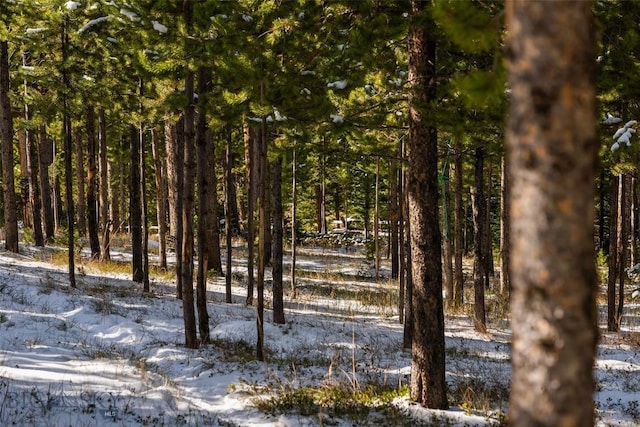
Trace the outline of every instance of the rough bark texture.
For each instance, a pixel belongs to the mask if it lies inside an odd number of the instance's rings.
[[[75,169],[76,177],[76,195],[77,217],[76,217],[78,232],[80,236],[85,236],[87,231],[86,220],[86,207],[85,176],[85,165],[83,141],[80,135],[78,126],[74,134],[75,143],[74,147],[76,156],[75,159],[76,165]]]
[[[98,189],[97,156],[95,129],[95,108],[91,105],[86,105],[86,123],[87,145],[87,221],[91,253],[91,258],[95,260],[99,259],[101,250],[98,234],[98,201],[97,197]]]
[[[52,201],[52,190],[49,178],[49,166],[53,161],[53,146],[52,141],[48,138],[45,125],[40,125],[39,157],[39,176],[41,187],[42,210],[43,214],[44,229],[46,240],[50,242],[53,240],[55,233],[55,220]]]
[[[236,202],[235,197],[231,190],[233,187],[233,173],[232,129],[231,125],[227,125],[226,134],[226,142],[224,168],[224,203],[226,252],[225,269],[225,299],[226,303],[232,303],[232,237],[233,231],[232,212],[233,206]]]
[[[607,296],[608,308],[607,315],[608,331],[615,332],[619,330],[619,324],[616,311],[617,304],[616,295],[616,286],[619,270],[618,266],[619,264],[618,257],[619,253],[618,248],[618,221],[619,199],[619,184],[622,178],[618,175],[613,177],[611,188],[611,195],[609,221],[610,225],[609,230],[609,247],[608,270]]]
[[[198,111],[195,137],[196,149],[198,206],[197,211],[198,218],[197,231],[197,246],[198,268],[196,282],[196,303],[198,314],[198,327],[202,343],[210,342],[209,317],[206,298],[207,280],[207,273],[209,269],[210,253],[207,246],[215,243],[207,238],[208,223],[211,219],[208,213],[209,198],[216,197],[215,190],[209,179],[211,175],[215,176],[215,170],[210,174],[207,156],[208,145],[206,116],[204,106],[211,78],[209,69],[200,66],[198,73],[198,84],[199,102],[202,102]]]
[[[479,332],[486,333],[485,288],[488,284],[488,275],[485,249],[486,229],[486,203],[483,190],[484,178],[484,155],[485,151],[484,147],[480,146],[475,148],[475,162],[474,185],[471,192],[473,216],[474,240],[474,271],[473,275],[474,289],[474,329]]]
[[[208,192],[206,208],[207,226],[206,234],[208,255],[208,270],[213,271],[220,277],[223,273],[221,260],[220,237],[220,222],[218,216],[218,194],[217,189],[218,187],[216,169],[216,144],[213,142],[211,132],[207,131],[206,161],[206,167],[208,171]]]
[[[436,97],[436,47],[433,22],[428,17],[431,2],[411,1],[411,16],[414,21],[410,27],[408,36],[409,46],[409,124],[410,148],[408,188],[413,286],[412,302],[413,314],[412,362],[411,369],[411,398],[426,407],[443,409],[448,407],[445,377],[445,358],[441,252],[441,237],[439,228],[438,191],[437,133],[428,111],[428,104]]]
[[[272,248],[272,269],[273,309],[273,322],[279,324],[285,324],[283,293],[283,240],[284,236],[283,227],[282,182],[282,156],[279,156],[272,164],[271,174],[272,172],[272,217],[273,221]]]
[[[18,233],[14,175],[13,123],[9,95],[9,64],[8,43],[5,41],[0,41],[0,135],[2,146],[2,178],[4,202],[4,215],[5,249],[16,253],[19,251],[18,242]]]
[[[500,292],[504,295],[510,291],[510,274],[509,270],[510,250],[509,240],[510,232],[510,215],[508,209],[510,202],[509,193],[510,195],[509,187],[510,183],[508,177],[506,163],[505,159],[503,157],[502,164],[501,205],[500,242]]]
[[[104,108],[100,108],[98,112],[99,146],[99,198],[100,202],[99,212],[102,231],[101,251],[100,256],[103,262],[110,260],[110,234],[111,222],[109,216],[109,191],[110,187],[107,151],[107,126]]]
[[[38,177],[39,174],[38,145],[34,130],[27,130],[27,137],[28,162],[29,172],[29,195],[32,212],[34,236],[34,242],[36,246],[44,246],[44,236],[42,228],[42,209],[40,187]]]
[[[168,195],[167,193],[169,212],[169,232],[171,236],[176,237],[177,233],[179,213],[178,204],[179,199],[178,194],[179,171],[181,171],[182,159],[182,151],[177,149],[177,145],[176,126],[172,123],[170,118],[166,116],[164,124],[164,130],[166,153],[166,165],[168,185]]]
[[[163,270],[167,268],[167,194],[166,187],[167,189],[166,174],[164,169],[165,159],[165,153],[158,137],[158,131],[154,126],[151,130],[152,153],[154,162],[156,190],[157,192],[156,201],[158,230],[160,266]]]
[[[246,183],[245,189],[247,201],[246,219],[247,253],[247,290],[246,305],[253,305],[254,283],[254,221],[255,179],[253,155],[253,148],[255,137],[255,131],[247,124],[245,124],[243,130],[245,154],[245,161]]]
[[[511,255],[513,348],[512,353],[513,370],[509,420],[512,426],[588,426],[594,424],[594,382],[592,372],[597,338],[595,301],[597,279],[593,236],[596,162],[599,145],[595,130],[595,29],[590,2],[556,2],[508,1],[506,9],[510,66],[511,105],[506,135],[508,166],[513,191],[511,195]]]
[[[75,267],[74,221],[73,184],[72,152],[73,148],[72,125],[67,96],[66,89],[63,92],[63,124],[64,146],[65,184],[65,196],[67,219],[67,236],[68,258],[68,271],[70,286],[76,288]],[[67,18],[65,18],[62,34],[62,64],[67,64],[69,41],[67,26]],[[66,65],[62,69],[63,88],[69,88],[70,84],[69,72]]]
[[[142,240],[142,198],[140,182],[141,181],[140,168],[140,141],[138,129],[132,125],[130,128],[130,151],[129,202],[129,224],[131,236],[132,264],[132,280],[141,284],[144,280]]]
[[[455,307],[461,307],[463,303],[464,287],[464,275],[463,266],[464,244],[463,234],[464,226],[463,189],[463,165],[461,139],[456,136],[455,142],[454,179],[455,192],[454,211],[454,295],[453,299]]]
[[[447,163],[444,168],[442,201],[443,219],[443,279],[446,298],[446,302],[449,306],[453,303],[454,291],[453,268],[453,247],[450,230],[451,230],[450,223],[451,202],[450,191],[450,165]]]
[[[187,70],[185,78],[185,93],[189,101],[184,113],[184,162],[183,167],[184,173],[182,190],[179,194],[182,198],[182,213],[180,221],[182,225],[182,233],[177,242],[182,247],[179,261],[181,265],[181,278],[184,322],[185,330],[185,344],[187,348],[197,348],[198,346],[194,305],[193,270],[194,228],[193,214],[194,198],[194,188],[196,168],[194,123],[195,109],[193,102],[194,86],[194,79],[193,72]],[[190,11],[190,3],[184,2],[185,9]]]

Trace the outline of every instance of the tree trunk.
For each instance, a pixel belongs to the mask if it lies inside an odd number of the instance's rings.
[[[478,146],[475,150],[475,163],[474,186],[471,193],[473,214],[474,233],[474,329],[479,332],[486,333],[487,329],[486,323],[485,302],[485,289],[488,284],[488,276],[485,247],[486,217],[486,203],[483,190],[484,180],[484,162],[485,150],[483,146]]]
[[[296,252],[297,248],[296,223],[297,219],[297,153],[295,145],[292,152],[292,170],[291,217],[291,256],[290,275],[291,295],[291,299],[295,300],[297,296],[296,275],[296,268],[297,256]]]
[[[463,169],[462,146],[460,137],[456,137],[454,144],[455,148],[454,171],[455,190],[454,209],[454,297],[453,295],[454,306],[461,307],[464,300],[464,281],[463,256],[465,251],[463,234],[465,220],[463,202]]]
[[[34,233],[34,242],[36,246],[44,246],[44,238],[42,226],[42,208],[40,187],[38,179],[39,172],[38,143],[34,131],[30,129],[26,131],[27,139],[28,160],[29,174],[29,197],[32,210],[32,221]]]
[[[75,137],[75,152],[76,170],[75,168],[76,175],[77,197],[76,203],[77,209],[77,226],[79,235],[83,237],[87,235],[86,216],[86,208],[85,177],[85,164],[83,142],[79,132],[79,128],[76,128]]]
[[[282,185],[282,157],[280,154],[271,165],[272,185],[273,198],[272,203],[273,235],[272,248],[272,282],[273,304],[273,322],[279,324],[285,324],[283,293],[283,237],[284,239],[283,224]]]
[[[19,251],[18,239],[17,212],[14,181],[14,160],[13,137],[13,122],[9,94],[10,87],[9,68],[9,58],[8,45],[7,41],[2,40],[0,43],[0,137],[2,140],[2,154],[4,213],[5,249],[15,253]]]
[[[160,268],[167,269],[167,204],[166,187],[167,189],[166,174],[163,166],[165,163],[165,153],[159,141],[157,128],[153,127],[151,130],[152,153],[154,162],[156,188],[157,194],[156,199],[158,232],[159,246]]]
[[[197,116],[195,140],[196,144],[197,174],[198,217],[197,232],[197,247],[198,267],[196,283],[196,303],[198,315],[198,327],[200,335],[201,343],[208,343],[210,339],[209,318],[207,307],[207,272],[209,268],[210,252],[207,247],[215,242],[209,241],[208,229],[211,218],[208,211],[210,198],[215,198],[215,182],[209,180],[210,176],[215,176],[215,170],[210,169],[208,149],[207,120],[204,106],[211,82],[210,70],[201,66],[198,71],[198,89],[200,106]]]
[[[247,244],[247,290],[246,305],[253,305],[254,283],[254,214],[255,188],[255,179],[253,155],[253,147],[255,138],[255,132],[246,122],[243,129],[245,153],[245,162],[246,184],[245,190],[247,199],[246,220],[247,230],[246,228]]]
[[[73,180],[72,155],[73,146],[72,131],[72,125],[68,102],[68,93],[66,92],[70,87],[70,80],[67,66],[69,40],[67,27],[69,19],[65,16],[62,35],[62,63],[65,64],[62,69],[63,93],[63,124],[64,146],[65,182],[65,198],[67,215],[68,241],[68,270],[70,287],[76,288],[75,269],[74,226]]]
[[[398,182],[399,170],[398,165],[399,149],[396,150],[394,157],[390,160],[389,173],[389,248],[391,256],[391,279],[399,279],[399,221]]]
[[[619,272],[619,261],[618,238],[619,232],[618,223],[620,196],[619,191],[622,178],[620,175],[614,175],[612,180],[609,221],[609,250],[608,267],[607,300],[608,304],[607,321],[608,331],[613,332],[619,331],[619,324],[617,316],[616,284]]]
[[[206,165],[208,172],[209,188],[208,192],[206,210],[207,224],[206,236],[208,255],[208,270],[215,272],[217,276],[222,276],[223,273],[221,260],[220,241],[220,222],[218,216],[218,203],[216,165],[216,146],[212,139],[210,131],[207,130]]]
[[[148,211],[146,184],[146,155],[145,132],[144,123],[140,122],[139,127],[140,149],[139,155],[140,157],[140,180],[141,208],[142,246],[143,292],[150,292],[149,264],[149,252],[148,248],[149,236]],[[142,80],[140,83],[140,97],[143,97],[142,88]],[[143,113],[141,105],[141,112],[141,116]]]
[[[375,282],[379,281],[380,277],[380,261],[379,238],[379,211],[380,185],[379,181],[380,175],[380,160],[379,155],[376,159],[375,191],[374,223],[374,258]],[[365,220],[365,224],[367,224],[369,220]]]
[[[194,185],[196,168],[194,124],[195,108],[193,100],[194,96],[194,76],[192,71],[187,70],[185,78],[185,92],[188,104],[184,111],[184,162],[183,166],[184,174],[181,194],[182,200],[182,213],[181,218],[182,234],[178,240],[181,250],[180,258],[184,324],[185,328],[185,344],[187,348],[198,348],[195,313],[194,309],[193,268],[194,228],[193,214],[194,198]],[[184,2],[186,12],[190,17],[192,5],[188,2]]]
[[[510,202],[509,193],[510,185],[506,163],[506,157],[503,157],[501,167],[501,175],[502,179],[501,188],[501,212],[500,235],[500,294],[507,295],[510,291],[510,271],[509,273],[510,257],[509,233],[510,227],[510,215],[508,209]]]
[[[259,234],[257,292],[257,303],[256,307],[257,315],[257,336],[256,357],[258,361],[264,361],[264,294],[265,272],[267,261],[267,234],[268,222],[267,183],[268,179],[267,168],[267,143],[266,118],[263,116],[259,138],[257,138],[257,167],[258,171],[257,188],[257,194],[259,205]],[[261,85],[261,99],[264,95],[264,82]]]
[[[130,149],[130,153],[129,200],[129,227],[131,239],[132,261],[132,280],[138,283],[143,283],[144,279],[143,261],[142,232],[142,202],[141,185],[140,142],[139,130],[131,124],[129,137]]]
[[[232,214],[232,205],[236,203],[235,197],[232,197],[233,179],[233,163],[232,140],[232,128],[230,124],[227,124],[226,131],[226,144],[224,168],[224,205],[226,244],[225,287],[226,303],[232,303],[232,237],[233,233]]]
[[[397,210],[398,212],[398,241],[399,263],[398,269],[399,287],[398,307],[399,315],[399,324],[405,324],[405,302],[406,284],[409,276],[407,268],[406,249],[405,212],[406,200],[405,181],[405,147],[404,138],[401,138],[398,149],[398,155],[400,159],[400,166],[398,172]]]
[[[619,273],[618,302],[616,314],[618,328],[620,328],[623,314],[624,304],[624,293],[628,256],[629,226],[630,196],[630,176],[625,174],[620,177],[620,194],[619,192],[620,201],[618,211],[618,261]]]
[[[41,186],[42,209],[45,235],[47,241],[52,242],[55,235],[55,220],[52,201],[52,191],[49,176],[49,167],[53,162],[53,144],[46,132],[46,127],[43,123],[40,127],[39,156],[39,178]]]
[[[436,46],[434,24],[430,16],[431,3],[414,0],[411,4],[410,19],[415,20],[409,28],[409,124],[410,148],[408,193],[409,197],[409,217],[411,232],[411,247],[413,286],[412,304],[413,314],[413,327],[411,381],[411,398],[427,408],[448,408],[445,375],[445,355],[442,283],[441,236],[439,228],[438,197],[437,131],[431,124],[435,118],[429,115],[428,105],[436,99]]]
[[[98,111],[99,145],[99,166],[100,184],[99,189],[100,223],[102,227],[101,255],[101,261],[104,262],[110,260],[110,236],[111,222],[109,216],[109,194],[110,186],[107,150],[107,132],[105,112],[104,108],[100,108]]]
[[[495,266],[493,256],[493,248],[491,222],[491,202],[493,187],[493,160],[490,155],[487,168],[486,183],[486,191],[484,195],[485,203],[485,215],[483,224],[484,228],[483,235],[483,257],[485,264],[485,271],[487,276],[486,281],[486,287],[488,288],[490,284],[489,276],[495,277]]]
[[[30,204],[29,189],[29,171],[28,160],[27,137],[27,131],[23,129],[18,129],[18,163],[20,171],[19,173],[20,177],[19,185],[20,189],[20,206],[22,209],[22,219],[23,225],[29,228],[31,227],[31,216],[32,208]]]
[[[98,184],[95,129],[95,111],[93,105],[87,104],[86,109],[87,156],[87,220],[92,260],[99,260],[101,251],[98,233],[98,201],[97,196]]]
[[[443,241],[443,275],[444,287],[446,295],[446,301],[448,305],[452,305],[454,294],[452,245],[450,233],[449,219],[450,217],[450,166],[448,162],[448,153],[445,161],[443,177],[442,176],[443,186],[442,202],[443,204]]]
[[[178,174],[182,172],[183,154],[182,150],[178,149],[178,141],[176,133],[176,126],[171,121],[170,117],[165,117],[164,124],[164,130],[166,153],[166,166],[168,186],[168,192],[167,197],[169,212],[169,234],[175,239],[177,236],[178,220],[180,217],[179,200],[178,183],[182,181]]]
[[[600,166],[600,178],[598,184],[599,205],[598,206],[598,249],[604,251],[607,255],[607,246],[605,240],[605,220],[606,216],[605,203],[605,199],[607,196],[605,181],[605,170],[603,166]]]
[[[511,0],[506,3],[507,27],[509,31],[507,56],[510,60],[509,86],[511,90],[511,103],[506,133],[507,165],[511,182],[511,235],[512,321],[513,336],[512,357],[513,371],[509,413],[510,426],[592,426],[594,422],[594,387],[593,368],[597,339],[597,313],[595,303],[597,280],[593,234],[595,206],[595,174],[599,145],[595,127],[595,27],[591,2],[524,2]]]

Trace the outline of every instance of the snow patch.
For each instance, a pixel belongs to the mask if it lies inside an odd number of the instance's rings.
[[[151,21],[154,29],[155,30],[163,34],[167,33],[168,29],[166,26],[157,21]]]
[[[338,80],[340,81],[331,82],[327,84],[327,87],[331,88],[335,88],[340,90],[346,88],[348,84],[347,80]]]
[[[77,2],[70,0],[65,3],[65,7],[66,9],[71,11],[76,10],[79,6],[80,8],[81,4]]]

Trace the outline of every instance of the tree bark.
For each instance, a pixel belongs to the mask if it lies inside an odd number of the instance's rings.
[[[87,156],[87,222],[89,235],[91,255],[91,260],[99,260],[101,251],[100,242],[98,235],[98,201],[97,196],[98,184],[95,127],[95,110],[92,104],[87,104],[86,109]]]
[[[69,70],[67,68],[69,40],[68,33],[68,17],[65,15],[62,34],[62,44],[61,48],[63,68],[62,69],[63,93],[63,125],[64,147],[65,181],[65,196],[67,219],[67,227],[68,271],[70,287],[76,288],[75,267],[74,226],[73,180],[72,155],[73,146],[72,129],[72,124],[68,102],[68,95],[67,91],[70,86]]]
[[[107,137],[107,127],[104,107],[98,110],[99,148],[99,171],[100,181],[99,189],[100,223],[102,227],[102,238],[100,251],[101,263],[110,260],[110,233],[112,224],[109,215],[109,192],[111,187],[109,177]]]
[[[130,153],[129,199],[129,227],[131,239],[132,261],[132,280],[138,283],[143,283],[144,279],[142,237],[142,200],[141,187],[140,140],[139,130],[135,126],[131,125],[130,130],[129,142],[130,146]]]
[[[259,137],[257,140],[257,167],[258,171],[257,188],[257,196],[259,204],[258,268],[257,287],[257,303],[256,307],[257,315],[257,336],[256,357],[258,361],[264,361],[264,295],[265,273],[266,265],[268,261],[267,244],[267,229],[269,226],[268,220],[267,183],[268,178],[267,171],[267,143],[266,118],[263,116]],[[264,82],[261,85],[261,97],[264,97]]]
[[[510,215],[508,209],[510,205],[510,199],[509,195],[510,183],[508,177],[506,162],[506,157],[503,157],[501,167],[501,175],[502,179],[501,192],[501,207],[500,240],[500,294],[507,295],[510,291],[510,274],[509,270],[510,260],[510,247],[509,243],[510,235]]]
[[[232,303],[232,237],[233,233],[232,214],[232,205],[236,203],[235,197],[232,196],[233,180],[233,162],[232,139],[232,128],[230,124],[227,124],[226,131],[226,143],[224,167],[224,206],[226,243],[225,278],[225,285],[226,303]]]
[[[246,228],[247,244],[247,290],[246,305],[253,305],[254,283],[254,212],[255,190],[255,177],[253,155],[253,147],[255,138],[255,131],[245,122],[243,130],[245,153],[245,162],[246,184],[245,190],[247,199],[246,220],[247,230]]]
[[[472,201],[474,232],[474,329],[479,332],[486,333],[487,329],[486,322],[485,297],[485,289],[488,284],[488,276],[485,247],[486,219],[486,203],[483,190],[484,182],[484,162],[485,150],[483,146],[478,146],[475,150],[475,162],[474,185],[471,193]]]
[[[46,127],[43,123],[40,127],[39,156],[39,176],[41,187],[42,208],[44,225],[45,237],[48,242],[52,242],[55,235],[55,220],[52,201],[52,190],[49,175],[49,166],[53,161],[53,144],[46,132]]]
[[[86,216],[86,209],[87,205],[85,187],[85,163],[83,143],[82,139],[79,133],[79,128],[76,128],[75,133],[75,154],[76,170],[75,168],[76,176],[77,198],[76,202],[77,210],[77,226],[79,235],[83,237],[87,235]]]
[[[273,322],[279,324],[284,324],[285,320],[283,296],[283,240],[284,236],[283,225],[282,182],[282,156],[280,155],[276,159],[271,166],[273,200],[272,201],[273,236],[272,245],[272,282],[273,304]]]
[[[448,305],[452,305],[454,296],[453,261],[452,252],[453,252],[450,229],[450,188],[450,166],[448,162],[448,153],[445,161],[443,177],[442,176],[443,186],[442,202],[443,208],[443,225],[444,229],[443,234],[443,276],[444,288],[446,296],[446,301]]]
[[[413,0],[411,6],[409,36],[409,124],[410,146],[408,193],[409,197],[409,217],[411,232],[413,291],[412,299],[413,325],[411,378],[411,398],[426,407],[443,409],[448,408],[445,372],[444,316],[443,312],[441,238],[439,226],[438,193],[437,131],[433,124],[434,117],[429,114],[428,104],[436,99],[436,56],[435,25],[430,16],[431,3]]]
[[[160,268],[167,269],[167,196],[166,187],[167,189],[166,174],[163,166],[165,163],[165,153],[159,141],[157,128],[153,127],[151,130],[152,153],[154,161],[156,190],[157,192],[156,200],[159,246]]]
[[[464,218],[463,195],[463,169],[462,146],[460,137],[456,137],[454,144],[455,148],[454,171],[455,190],[454,207],[454,297],[453,295],[454,306],[461,307],[464,300],[464,281],[463,256],[465,251],[463,234],[465,217]]]
[[[208,211],[209,199],[216,196],[214,183],[209,181],[210,174],[215,176],[215,170],[211,173],[208,156],[207,121],[204,103],[208,92],[211,80],[210,71],[204,67],[200,67],[198,71],[198,89],[200,106],[198,110],[195,135],[197,167],[198,222],[197,227],[197,246],[198,268],[196,282],[196,303],[198,315],[198,326],[201,343],[206,343],[210,342],[209,318],[206,295],[207,289],[207,273],[209,269],[210,252],[207,247],[215,242],[209,241],[208,229],[211,218]]]
[[[181,268],[183,311],[185,331],[185,347],[190,348],[198,348],[194,303],[193,272],[194,226],[193,216],[194,196],[194,185],[196,168],[194,123],[195,111],[194,100],[194,76],[192,71],[187,70],[185,77],[185,92],[188,104],[184,111],[184,162],[183,166],[184,174],[181,194],[182,200],[182,213],[181,217],[182,233],[177,243],[181,246],[180,260]],[[186,13],[190,15],[192,5],[188,2],[184,2]]]
[[[4,208],[5,249],[15,253],[19,252],[18,237],[17,212],[14,177],[13,123],[9,93],[10,88],[9,67],[9,58],[8,45],[7,41],[2,40],[0,43],[0,137],[2,140],[2,160]]]
[[[507,162],[511,187],[511,229],[512,326],[513,332],[512,362],[513,372],[508,419],[512,426],[594,426],[594,380],[592,372],[597,341],[597,313],[595,303],[597,280],[593,234],[595,207],[595,174],[599,145],[595,124],[595,26],[590,2],[525,2],[509,0],[506,4],[508,34],[509,82],[511,101],[506,134]]]
[[[291,196],[292,200],[291,205],[291,254],[290,277],[291,300],[295,300],[297,296],[296,271],[297,253],[297,239],[296,232],[297,210],[297,150],[294,145],[292,152],[292,191]]]
[[[612,181],[609,220],[609,247],[608,270],[607,297],[608,306],[607,317],[607,321],[608,331],[613,332],[619,331],[619,324],[617,316],[616,284],[619,272],[619,263],[618,236],[619,232],[618,223],[618,217],[620,198],[619,194],[620,184],[622,177],[619,175],[614,175]]]
[[[207,130],[206,165],[208,172],[208,178],[208,192],[206,210],[207,224],[206,236],[208,255],[208,270],[215,272],[217,276],[222,276],[223,273],[221,259],[220,228],[220,222],[218,216],[218,204],[216,164],[216,145],[212,139],[211,132]]]

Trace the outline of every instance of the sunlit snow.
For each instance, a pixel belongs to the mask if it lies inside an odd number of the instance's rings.
[[[339,90],[346,88],[348,84],[347,80],[338,80],[340,81],[331,82],[327,84],[327,87],[332,88],[341,89]]]
[[[65,8],[72,11],[77,9],[77,8],[81,6],[81,4],[77,2],[70,0],[65,3]]]
[[[168,29],[166,26],[157,21],[151,21],[154,29],[159,32],[165,34],[163,33],[167,33]]]

